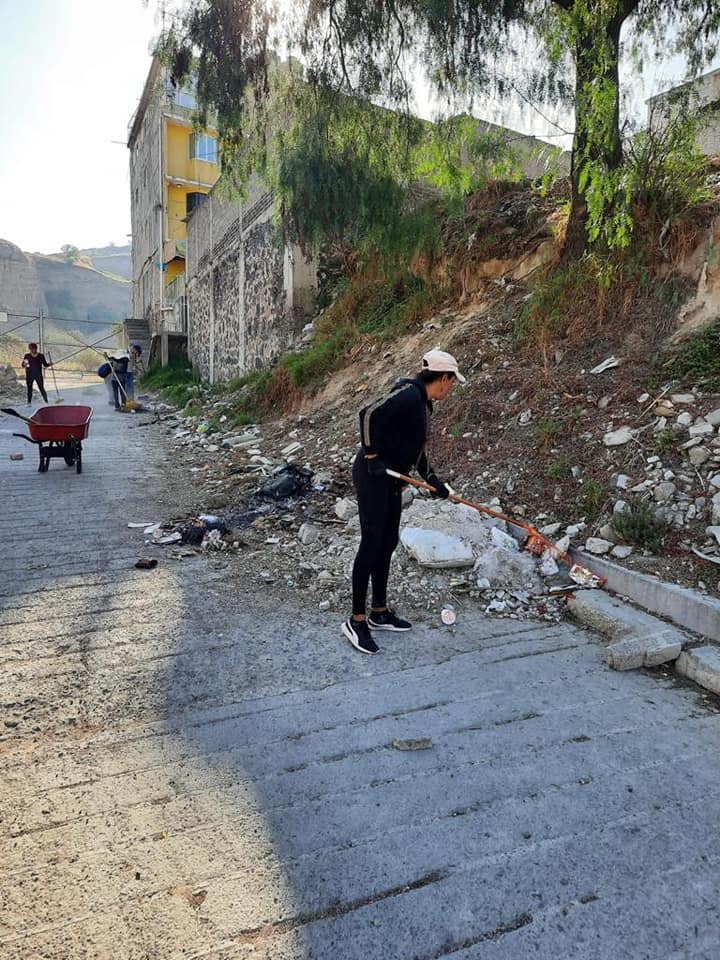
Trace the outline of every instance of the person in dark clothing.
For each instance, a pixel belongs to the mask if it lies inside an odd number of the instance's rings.
[[[428,431],[428,416],[432,413],[433,402],[447,397],[457,382],[466,382],[454,357],[444,351],[431,350],[423,358],[421,371],[415,379],[399,379],[388,394],[360,410],[361,446],[353,464],[353,479],[357,496],[361,533],[361,540],[354,563],[352,576],[353,614],[342,626],[343,634],[358,651],[370,654],[379,653],[370,630],[408,631],[412,625],[387,607],[387,586],[392,555],[398,543],[401,510],[402,482],[386,474],[387,468],[406,475],[414,469],[435,489],[435,497],[447,498],[452,490],[438,478],[430,465],[425,450]],[[365,616],[368,584],[372,582],[372,600],[370,617]]]
[[[32,402],[33,384],[36,383],[40,393],[45,403],[49,402],[44,386],[43,369],[53,365],[47,361],[43,353],[39,353],[37,343],[31,342],[28,345],[28,351],[23,358],[22,365],[26,372],[27,402],[29,406]]]
[[[126,384],[126,376],[130,360],[126,352],[117,357],[109,356],[104,352],[105,359],[110,363],[113,372],[111,382],[113,395],[114,407],[116,411],[120,411],[127,397],[125,390]]]

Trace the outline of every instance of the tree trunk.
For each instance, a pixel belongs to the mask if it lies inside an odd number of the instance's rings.
[[[588,248],[587,220],[588,210],[585,195],[579,184],[581,171],[585,162],[599,163],[609,169],[615,169],[622,163],[622,148],[619,129],[619,50],[621,25],[628,13],[620,12],[608,23],[605,33],[608,47],[607,68],[598,75],[595,59],[597,53],[594,35],[584,35],[578,42],[575,53],[576,77],[575,100],[575,129],[571,159],[571,204],[563,256],[565,260],[579,259]],[[594,116],[591,96],[599,78],[614,92],[611,110],[602,117]]]

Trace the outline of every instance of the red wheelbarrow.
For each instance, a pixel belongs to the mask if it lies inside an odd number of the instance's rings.
[[[39,450],[39,472],[47,472],[51,458],[63,458],[68,466],[75,466],[78,474],[82,473],[82,440],[88,437],[90,422],[93,412],[92,407],[81,405],[42,406],[29,419],[11,408],[1,408],[3,413],[17,417],[28,424],[30,436],[20,433],[13,433],[13,436],[19,437],[37,445]]]

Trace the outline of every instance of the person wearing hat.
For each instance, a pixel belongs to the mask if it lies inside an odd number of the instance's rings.
[[[435,402],[447,398],[456,382],[465,383],[456,360],[451,354],[435,348],[422,357],[422,368],[414,379],[398,379],[389,393],[360,410],[361,445],[353,465],[353,479],[358,503],[361,538],[352,573],[352,616],[342,624],[343,634],[358,651],[372,655],[380,651],[370,631],[408,631],[412,624],[398,616],[387,606],[387,586],[392,555],[398,543],[401,508],[402,482],[386,474],[387,468],[406,475],[414,469],[435,489],[435,497],[447,498],[451,491],[439,478],[430,465],[425,450],[428,432],[428,418]],[[366,615],[367,590],[372,583],[372,601],[370,615]]]
[[[141,359],[142,351],[141,345],[137,344],[132,344],[130,348],[128,364],[125,379],[125,389],[128,399],[134,399],[134,385],[136,377],[141,376],[145,371],[144,363]]]

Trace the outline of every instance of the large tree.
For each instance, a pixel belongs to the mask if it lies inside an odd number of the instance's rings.
[[[366,138],[354,136],[353,126],[338,122],[349,103],[359,98],[393,109],[399,118],[410,116],[412,80],[421,75],[440,93],[471,98],[483,93],[518,94],[536,103],[549,102],[571,107],[575,118],[571,167],[572,201],[566,237],[566,256],[577,257],[587,249],[589,208],[597,219],[611,212],[616,181],[612,178],[623,162],[620,119],[620,77],[621,41],[629,40],[638,58],[642,51],[651,56],[684,52],[691,76],[713,57],[720,24],[720,0],[405,0],[299,0],[293,7],[293,27],[284,22],[272,0],[179,0],[175,16],[162,44],[179,77],[194,63],[198,73],[198,95],[202,108],[216,111],[228,168],[244,180],[252,166],[266,162],[267,130],[282,133],[285,123],[268,117],[269,68],[273,60],[273,47],[288,39],[299,56],[300,69],[284,74],[284,115],[301,112],[300,128],[313,130],[313,155],[308,158],[309,177],[331,153],[338,174],[338,155],[355,173],[371,152],[381,181],[383,161],[390,158],[388,173],[402,181],[402,158],[407,158],[406,180],[412,179],[411,149],[389,148],[387,138],[373,152]],[[405,134],[409,146],[417,136],[417,125],[398,122],[397,132]],[[302,84],[292,94],[287,77],[301,76]],[[351,135],[339,146],[338,131],[344,127]]]

